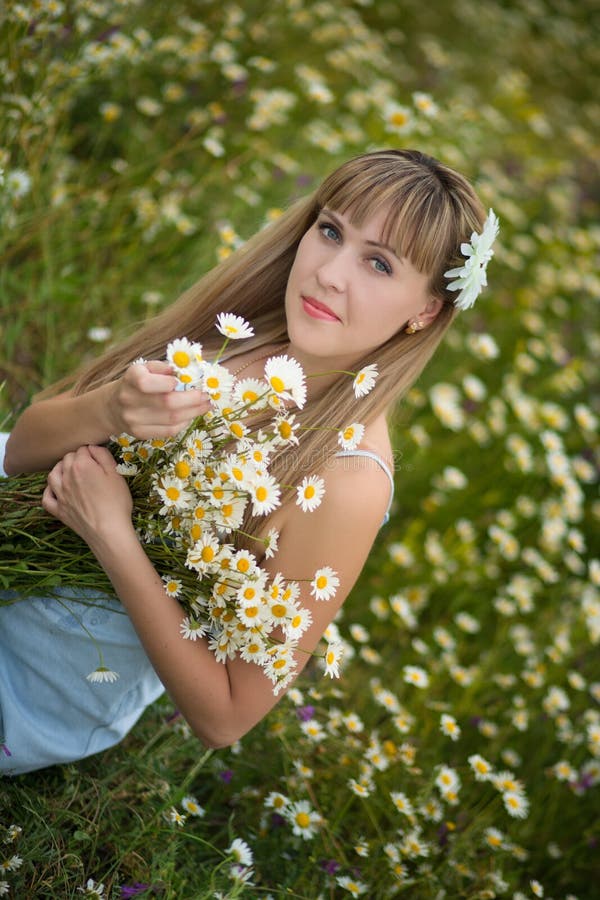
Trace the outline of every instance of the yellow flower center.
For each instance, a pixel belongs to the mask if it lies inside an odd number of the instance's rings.
[[[190,356],[185,350],[179,350],[174,353],[173,358],[173,362],[177,367],[181,368],[185,368],[190,364],[191,360]]]
[[[354,436],[354,429],[351,427],[349,427],[344,430],[343,435],[344,439],[347,440],[351,440]]]
[[[326,655],[326,660],[327,664],[331,665],[335,660],[335,654],[333,651],[329,651]]]
[[[201,555],[202,560],[206,563],[208,563],[212,561],[215,555],[214,550],[211,546],[206,546],[202,548]]]
[[[305,812],[300,812],[295,815],[296,822],[300,828],[307,828],[310,824],[310,819],[309,815]]]
[[[243,435],[243,428],[240,424],[236,422],[231,424],[230,429],[233,434],[238,438],[241,438]]]
[[[279,424],[278,429],[281,437],[288,440],[292,433],[292,428],[288,422],[284,421]]]
[[[246,403],[254,403],[258,399],[258,395],[255,391],[248,389],[243,393],[242,398]]]
[[[229,517],[232,515],[233,511],[233,505],[231,504],[224,504],[221,509],[221,511],[224,517]]]
[[[287,663],[285,659],[278,659],[273,665],[274,670],[275,669],[281,669],[285,667]]]
[[[300,615],[295,615],[297,616],[294,616],[291,622],[292,628],[296,628],[300,626],[302,620]]]
[[[172,486],[167,488],[166,493],[169,499],[174,501],[178,499],[180,495],[180,492],[178,488]]]
[[[194,524],[191,528],[190,533],[193,541],[195,542],[199,540],[202,535],[202,527],[198,524]]]
[[[192,376],[186,373],[181,373],[179,376],[179,381],[184,384],[191,383],[192,381]]]
[[[244,573],[248,571],[250,564],[248,559],[244,558],[237,561],[237,568],[240,572]]]
[[[285,390],[285,385],[282,379],[277,376],[272,376],[270,380],[270,384],[275,392],[280,393]]]
[[[311,499],[315,494],[315,489],[313,485],[309,485],[305,488],[304,495],[305,499]]]
[[[266,499],[268,494],[267,489],[263,486],[259,486],[256,491],[256,499],[261,502]]]
[[[285,616],[286,612],[286,606],[282,604],[275,604],[272,608],[272,614],[277,617],[281,617]]]
[[[214,390],[215,389],[219,386],[219,380],[217,377],[211,376],[206,381],[206,383],[207,387]]]
[[[327,580],[326,576],[322,575],[317,578],[316,583],[317,589],[321,589],[325,588],[327,584]]]
[[[188,477],[191,471],[189,464],[184,460],[179,460],[175,465],[175,473],[179,478],[184,479]]]

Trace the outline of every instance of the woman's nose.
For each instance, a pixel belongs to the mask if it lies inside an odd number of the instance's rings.
[[[317,279],[320,285],[325,289],[332,289],[339,292],[345,289],[348,275],[349,262],[342,250],[338,250],[319,266],[317,270]]]

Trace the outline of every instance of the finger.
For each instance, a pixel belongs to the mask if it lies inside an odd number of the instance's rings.
[[[144,393],[165,393],[173,391],[179,380],[172,374],[172,370],[168,363],[165,364],[158,361],[151,361],[144,364],[139,364],[131,367],[127,370],[126,375],[127,380],[136,388]],[[155,371],[158,366],[160,371]]]
[[[173,368],[169,362],[164,360],[149,360],[144,364],[146,369],[150,372],[154,374],[173,375]]]
[[[64,468],[63,460],[60,460],[48,474],[47,483],[51,488],[54,494],[60,490],[62,483]]]
[[[41,502],[43,509],[51,515],[56,516],[58,508],[58,502],[56,497],[50,486],[47,485],[43,493]]]
[[[117,464],[113,456],[108,449],[102,446],[94,445],[88,445],[86,448],[90,456],[105,472],[110,473],[114,472]]]

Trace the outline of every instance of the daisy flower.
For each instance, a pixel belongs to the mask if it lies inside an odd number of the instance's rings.
[[[468,761],[475,775],[476,780],[481,781],[490,780],[493,775],[493,768],[490,763],[486,761],[483,757],[478,754],[474,754],[468,757]]]
[[[206,634],[206,625],[195,619],[186,616],[180,624],[180,632],[183,638],[194,641]]]
[[[235,838],[227,849],[226,852],[233,857],[235,862],[239,865],[247,867],[252,865],[253,861],[253,854],[251,849],[247,843],[241,839]]]
[[[265,673],[273,682],[278,682],[293,672],[296,666],[296,663],[288,647],[284,645],[277,645],[267,650],[268,660],[264,667]]]
[[[355,422],[338,432],[338,444],[345,450],[354,450],[359,444],[363,437],[365,429],[363,425]]]
[[[296,433],[300,425],[295,422],[293,415],[286,416],[280,415],[274,420],[275,436],[278,441],[288,444],[298,445],[298,438]]]
[[[343,644],[340,642],[332,642],[328,644],[324,657],[325,667],[325,674],[332,678],[339,678],[339,667],[343,654]]]
[[[300,506],[304,512],[310,512],[319,506],[324,495],[325,491],[324,480],[318,476],[313,475],[306,476],[297,488],[297,497],[296,504]]]
[[[175,598],[179,596],[181,592],[182,586],[182,582],[178,579],[167,576],[163,576],[162,580],[163,580],[165,587],[165,592],[170,596]]]
[[[411,110],[407,107],[393,102],[388,102],[384,108],[383,114],[386,130],[390,132],[404,134],[412,130],[413,124],[413,115]]]
[[[447,735],[454,741],[458,740],[462,731],[453,717],[447,714],[441,714],[440,727],[443,734]]]
[[[435,117],[438,111],[438,106],[433,100],[430,94],[422,92],[414,92],[412,97],[415,108],[425,115],[427,117]]]
[[[181,805],[187,814],[198,817],[203,817],[205,814],[205,809],[201,806],[200,806],[195,798],[191,796],[184,796],[181,801]]]
[[[267,405],[266,388],[264,381],[252,378],[247,378],[237,382],[233,390],[232,397],[235,407],[244,406],[242,407],[251,406],[253,410],[261,409]]]
[[[390,796],[397,810],[406,815],[407,816],[413,816],[414,810],[411,802],[403,792],[390,792]]]
[[[254,334],[254,330],[246,320],[239,316],[229,313],[220,313],[217,317],[216,327],[219,332],[229,339],[237,340],[252,337]]]
[[[283,626],[284,632],[288,640],[296,640],[309,628],[313,621],[311,612],[307,608],[302,607],[296,608]]]
[[[445,792],[450,790],[457,791],[460,787],[460,779],[456,771],[448,766],[442,765],[435,780],[435,784],[441,791]]]
[[[278,550],[279,532],[273,528],[269,530],[269,531],[265,539],[265,558],[272,558]]]
[[[505,845],[505,836],[501,831],[494,827],[487,827],[484,832],[484,840],[494,850],[502,849]]]
[[[92,879],[88,879],[85,887],[79,887],[78,891],[83,894],[96,900],[105,900],[104,893],[104,883],[97,883]]]
[[[216,539],[210,534],[204,534],[195,545],[188,550],[185,566],[201,573],[214,569],[218,564],[217,556],[219,549],[219,545]]]
[[[184,509],[188,508],[192,500],[192,496],[189,492],[185,490],[186,486],[185,482],[178,478],[167,476],[163,476],[157,484],[155,488],[163,503],[160,513],[162,516],[169,508],[180,509]]]
[[[225,395],[230,394],[233,387],[234,380],[233,376],[227,368],[217,363],[209,363],[205,365],[203,385],[205,391],[215,400],[221,399]]]
[[[377,365],[373,364],[364,367],[356,373],[353,383],[353,389],[356,397],[360,398],[368,394],[374,386],[378,374]]]
[[[265,377],[272,391],[279,397],[285,400],[293,400],[300,409],[304,406],[306,399],[306,387],[304,373],[299,363],[293,358],[284,355],[268,359],[265,365]]]
[[[289,804],[285,810],[285,817],[292,826],[293,834],[301,837],[306,840],[313,838],[316,833],[321,822],[321,818],[319,814],[310,807],[308,801],[302,800]]]
[[[119,674],[105,666],[99,666],[93,671],[86,676],[86,680],[87,680],[93,683],[112,683],[119,679]]]
[[[183,814],[179,813],[179,811],[172,807],[165,816],[170,823],[175,824],[181,827],[183,826],[187,818],[187,816]]]
[[[316,600],[328,600],[335,595],[337,588],[340,583],[339,579],[333,569],[327,566],[317,570],[311,585],[311,594],[314,594]]]
[[[191,342],[186,338],[180,338],[173,341],[168,344],[166,357],[168,361],[175,370],[178,378],[184,384],[195,384],[198,380],[200,373],[200,369],[199,365],[202,361],[202,349],[200,344]]]
[[[277,483],[273,477],[267,474],[255,476],[250,487],[250,492],[253,505],[253,515],[264,515],[269,513],[280,505],[280,489]]]
[[[355,897],[365,894],[367,890],[367,885],[360,881],[349,876],[338,876],[336,879],[336,883],[350,893]]]
[[[288,805],[290,801],[286,796],[278,792],[270,792],[264,800],[264,804],[265,808],[273,809],[276,811],[284,810]]]
[[[20,868],[23,863],[23,859],[17,855],[14,855],[0,862],[0,870],[3,872],[12,872],[16,871]]]
[[[366,784],[362,781],[358,781],[355,779],[351,779],[347,782],[350,788],[354,794],[362,798],[366,798],[370,796],[371,792],[371,788]]]
[[[420,688],[426,688],[429,683],[429,677],[426,671],[422,668],[417,666],[408,665],[403,667],[403,678],[405,682]]]
[[[512,791],[503,792],[503,800],[506,810],[512,817],[521,818],[526,818],[528,814],[528,810],[529,806],[527,798],[523,794]]]

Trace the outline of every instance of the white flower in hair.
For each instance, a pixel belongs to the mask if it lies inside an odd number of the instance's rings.
[[[494,252],[492,246],[499,230],[499,223],[496,214],[490,209],[481,234],[473,232],[471,236],[471,243],[461,243],[461,252],[466,258],[466,263],[462,266],[444,272],[445,277],[456,279],[448,285],[448,290],[460,292],[453,305],[462,311],[472,306],[483,288],[487,285],[486,267]]]
[[[240,316],[235,315],[231,313],[219,313],[217,317],[217,322],[216,326],[220,333],[230,339],[239,339],[248,338],[254,335],[254,330],[247,321]]]

